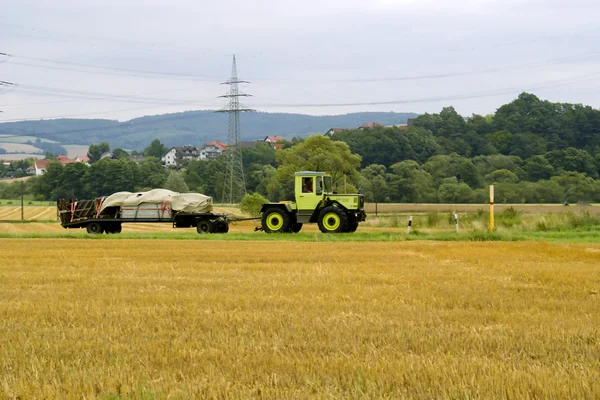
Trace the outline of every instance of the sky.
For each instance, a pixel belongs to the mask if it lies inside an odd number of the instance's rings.
[[[137,117],[193,110],[218,109],[227,106],[226,91],[234,53],[239,78],[251,83],[240,85],[240,91],[253,95],[242,99],[244,105],[258,111],[327,115],[366,111],[434,113],[449,105],[465,116],[493,113],[525,90],[549,101],[586,104],[600,109],[600,24],[600,2],[593,0],[254,0],[170,0],[4,0],[0,22],[0,81],[9,82],[0,86],[0,122],[60,118],[103,118],[123,121]]]

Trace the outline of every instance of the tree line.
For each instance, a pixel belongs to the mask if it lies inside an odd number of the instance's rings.
[[[399,127],[379,127],[361,130],[349,130],[329,136],[321,134],[285,141],[284,150],[275,151],[268,143],[259,143],[242,151],[247,190],[251,193],[259,193],[274,202],[293,198],[293,173],[302,170],[321,170],[332,172],[336,191],[359,191],[365,193],[370,202],[486,203],[488,185],[495,184],[496,202],[524,203],[599,202],[600,195],[600,112],[588,106],[545,102],[531,94],[523,93],[514,101],[499,108],[494,115],[462,117],[451,107],[446,107],[438,114],[422,114],[406,129]],[[52,199],[58,196],[79,197],[95,197],[123,190],[133,191],[161,187],[204,193],[220,201],[226,160],[223,156],[215,160],[190,161],[174,170],[164,168],[157,157],[167,149],[156,139],[142,152],[151,157],[139,164],[130,160],[124,150],[116,159],[98,160],[108,143],[90,146],[91,167],[53,164],[46,175],[34,178],[27,184],[31,193],[40,198]]]

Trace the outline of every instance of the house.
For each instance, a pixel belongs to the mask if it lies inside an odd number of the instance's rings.
[[[368,122],[366,123],[365,123],[358,128],[359,130],[370,129],[377,127],[383,127],[384,125],[378,122]]]
[[[60,155],[56,157],[56,159],[57,161],[64,165],[66,164],[75,163],[76,161],[75,159],[71,159],[64,155]]]
[[[179,146],[173,147],[163,156],[161,158],[163,165],[168,166],[175,166],[180,163],[184,161],[198,160],[207,158],[204,148],[200,148],[195,146],[187,145],[185,146]]]
[[[87,165],[89,165],[89,157],[86,155],[82,155],[84,156],[78,156],[75,158],[75,162],[81,162]]]
[[[106,152],[101,155],[99,160],[108,159],[117,159],[117,158],[114,153],[109,151],[110,152]]]
[[[278,142],[283,141],[284,139],[282,136],[278,135],[269,135],[271,136],[267,136],[262,140],[269,143],[274,144]]]
[[[174,166],[183,161],[188,160],[195,160],[199,159],[201,153],[201,149],[191,145],[182,146],[172,147],[161,159],[165,166]]]
[[[30,169],[32,169],[33,170],[31,174],[35,174],[37,176],[45,174],[47,171],[48,165],[49,165],[51,161],[46,159],[42,159],[40,160],[35,160],[33,166],[28,167],[28,174]]]
[[[328,130],[325,135],[327,136],[331,136],[337,133],[341,133],[345,131],[346,131],[346,129],[340,128],[332,128]]]
[[[227,149],[227,145],[218,140],[216,141],[208,142],[203,147],[187,146],[182,146],[172,147],[161,159],[164,166],[175,166],[184,161],[199,160],[210,160],[215,159],[223,153]]]
[[[214,141],[204,144],[204,157],[199,159],[208,159],[210,160],[215,159],[219,156],[225,151],[227,150],[227,146],[224,142],[218,141]]]

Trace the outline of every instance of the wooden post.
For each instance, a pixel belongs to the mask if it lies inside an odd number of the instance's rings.
[[[490,232],[494,232],[494,185],[490,185],[490,212],[490,224],[489,226]]]
[[[458,214],[456,213],[454,214],[456,226],[456,231],[458,234],[459,230],[459,223]]]
[[[24,218],[24,183],[25,182],[21,181],[20,190],[21,188],[21,219],[23,222]]]

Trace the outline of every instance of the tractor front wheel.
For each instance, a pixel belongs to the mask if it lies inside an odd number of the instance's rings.
[[[263,213],[261,221],[262,228],[265,232],[270,233],[275,233],[290,232],[291,228],[291,219],[289,213],[286,212],[278,208],[269,208]]]
[[[348,217],[347,213],[342,209],[338,207],[332,206],[328,206],[323,209],[319,214],[318,223],[319,229],[324,233],[339,233],[348,232],[349,228]]]

